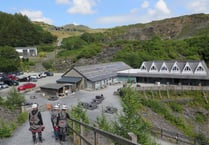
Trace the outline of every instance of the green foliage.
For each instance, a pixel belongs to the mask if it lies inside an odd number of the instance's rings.
[[[201,113],[203,112],[196,112],[195,115],[195,120],[200,123],[206,122],[208,119],[208,115],[206,114]]]
[[[106,131],[110,132],[114,132],[113,131],[112,127],[111,122],[108,121],[104,113],[103,111],[101,117],[97,117],[96,119],[96,123],[97,123],[99,128]]]
[[[104,34],[102,33],[83,33],[80,37],[80,38],[88,43],[88,44],[98,42],[103,42],[106,38]]]
[[[42,63],[42,64],[46,70],[53,70],[54,68],[54,60],[47,60]]]
[[[24,104],[25,100],[25,99],[23,95],[17,92],[16,88],[14,87],[10,89],[8,94],[6,102],[5,102],[8,108],[11,109],[17,109],[21,108],[23,102]]]
[[[75,119],[79,121],[81,121],[87,124],[89,124],[89,120],[87,115],[86,112],[87,111],[84,111],[80,103],[76,106],[72,107],[72,109],[70,111],[70,116]]]
[[[5,122],[1,120],[0,121],[0,135],[1,139],[3,137],[9,137],[12,135],[13,127],[15,127],[8,122]]]
[[[79,55],[77,56],[78,60],[80,58],[90,58],[94,56],[98,53],[101,52],[101,46],[96,44],[90,44],[92,45],[88,45],[82,48],[80,51]]]
[[[156,144],[150,138],[150,128],[149,124],[144,121],[140,115],[139,116],[138,110],[140,107],[140,99],[137,92],[129,87],[126,87],[121,90],[123,93],[122,100],[123,112],[119,117],[118,121],[115,121],[113,125],[114,125],[114,133],[124,137],[128,138],[128,134],[126,133],[130,132],[134,133],[137,136],[138,140],[139,143],[149,145]]]
[[[0,46],[14,46],[12,47],[21,46],[30,46],[37,45],[43,43],[51,43],[56,40],[56,37],[51,35],[49,32],[44,31],[41,27],[37,25],[32,23],[27,16],[24,16],[20,14],[15,14],[13,15],[0,12],[0,18],[1,16],[0,23],[0,35],[1,37],[0,42]]]
[[[37,47],[39,53],[40,52],[53,52],[55,48],[53,47],[55,46],[49,45],[41,45]]]
[[[69,113],[71,118],[72,118],[76,120],[80,121],[86,124],[89,124],[89,120],[87,115],[86,112],[87,111],[84,111],[80,103],[76,106],[73,106]],[[76,131],[80,131],[80,125],[79,124],[75,124],[75,127]],[[72,121],[69,122],[72,123]]]
[[[4,47],[0,47],[0,71],[3,72],[9,72],[18,70],[20,66],[20,61],[19,56],[15,49],[11,47],[6,46]]]
[[[17,123],[20,125],[24,123],[25,123],[28,118],[28,113],[27,112],[23,112],[19,114],[17,118]]]
[[[174,116],[168,106],[165,106],[167,105],[157,100],[153,99],[142,99],[142,104],[150,108],[155,112],[162,116],[167,120],[176,126],[177,126],[177,128],[181,129],[185,133],[190,136],[192,136],[195,134],[192,131],[192,130],[188,123],[187,125],[186,123],[182,117],[178,116]]]
[[[79,49],[88,44],[87,43],[87,42],[83,40],[79,37],[71,37],[67,38],[64,38],[62,42],[62,48],[64,48],[68,50]]]
[[[20,67],[22,71],[28,71],[30,67],[31,66],[35,66],[35,62],[31,61],[27,58],[23,58],[21,62],[21,66],[20,64],[21,67]]]
[[[175,102],[171,102],[168,104],[173,111],[180,113],[183,111],[183,107],[179,104]]]

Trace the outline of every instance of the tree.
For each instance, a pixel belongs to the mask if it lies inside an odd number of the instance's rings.
[[[128,138],[128,132],[132,132],[133,133],[137,136],[138,140],[139,143],[147,145],[154,145],[155,143],[151,140],[150,135],[150,128],[149,124],[145,122],[138,112],[138,109],[140,109],[141,103],[140,104],[140,99],[137,92],[129,87],[126,87],[121,90],[124,93],[120,93],[123,94],[122,99],[123,112],[119,117],[118,121],[115,121],[114,124],[114,132],[118,135]]]
[[[20,67],[20,60],[19,55],[13,47],[6,46],[4,47],[0,47],[0,71],[3,72],[10,72],[18,70]]]
[[[8,108],[13,109],[20,109],[20,108],[25,101],[25,99],[23,95],[17,92],[16,88],[14,86],[9,92],[8,96],[7,97],[6,104]]]

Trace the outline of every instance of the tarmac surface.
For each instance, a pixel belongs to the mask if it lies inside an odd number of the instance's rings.
[[[89,91],[81,90],[72,94],[70,94],[55,101],[49,101],[47,98],[43,97],[42,93],[38,91],[40,86],[44,85],[48,83],[56,83],[56,80],[60,78],[62,74],[56,74],[52,77],[49,77],[43,78],[34,83],[38,84],[37,85],[37,87],[31,91],[24,93],[26,101],[31,102],[35,102],[39,104],[42,108],[46,107],[46,104],[66,104],[71,110],[71,107],[75,106],[80,102],[91,102],[93,98],[94,99],[96,95],[100,95],[103,94],[105,99],[102,102],[97,109],[93,110],[87,110],[87,114],[89,118],[90,121],[92,122],[96,121],[96,118],[100,116],[103,110],[106,106],[112,106],[118,109],[118,111],[121,111],[120,99],[119,96],[112,95],[114,94],[112,93],[118,89],[118,88],[122,87],[122,84],[118,84],[110,86],[107,86],[106,88],[99,90],[93,91]],[[15,131],[12,137],[5,139],[0,139],[0,145],[33,145],[32,141],[32,137],[31,132],[27,129],[29,129],[29,124],[27,120],[26,123],[25,123]],[[45,129],[43,132],[43,139],[44,139],[43,143],[39,143],[42,145],[59,145],[60,143],[54,140],[53,133],[51,122],[50,119],[50,113],[46,108],[41,111],[44,123]],[[111,120],[115,120],[116,116],[115,114],[108,114],[106,113],[107,118]],[[161,145],[173,145],[170,143],[166,142],[162,140],[155,140]],[[5,93],[9,90],[4,90],[4,93],[0,92],[2,96],[2,94],[7,94]],[[31,99],[31,96],[36,96],[36,99]],[[70,144],[72,145],[70,139],[68,144],[66,141],[66,145]],[[23,74],[26,75],[28,74]]]

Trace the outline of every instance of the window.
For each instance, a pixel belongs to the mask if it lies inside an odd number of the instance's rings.
[[[167,67],[164,66],[160,69],[163,71],[167,71],[168,70]]]
[[[157,67],[153,66],[152,65],[151,70],[156,70],[156,68]]]
[[[184,71],[191,71],[191,68],[188,66],[187,65],[184,69]]]
[[[197,69],[197,71],[202,71],[200,72],[204,71],[203,67],[199,66]]]
[[[176,66],[174,66],[172,70],[172,71],[176,71],[174,72],[179,71],[179,68]]]
[[[146,70],[146,68],[147,67],[143,66],[142,65],[141,70]]]

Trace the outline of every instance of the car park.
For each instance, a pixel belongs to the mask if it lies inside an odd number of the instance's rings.
[[[18,92],[19,91],[23,91],[29,89],[37,87],[36,86],[36,84],[34,83],[29,83],[31,82],[27,83],[26,83],[17,87]]]

